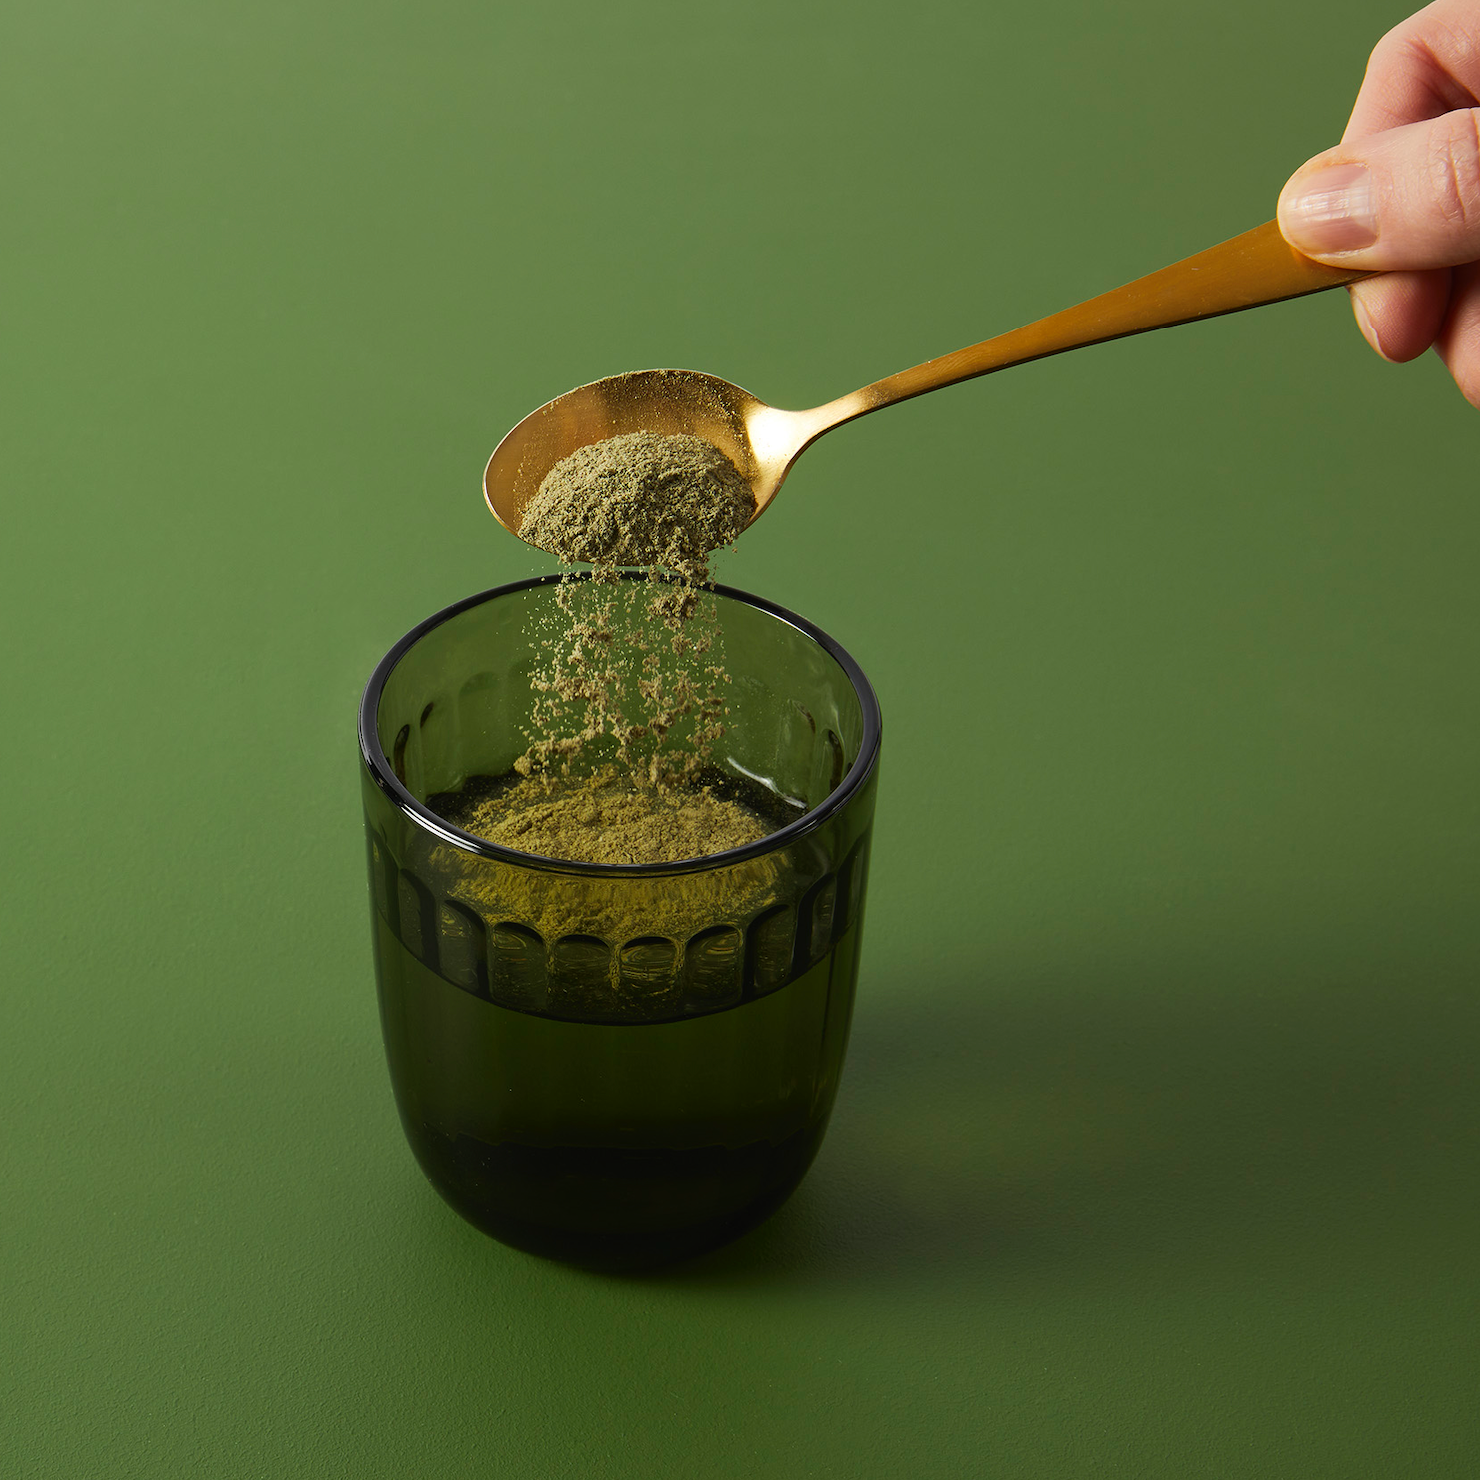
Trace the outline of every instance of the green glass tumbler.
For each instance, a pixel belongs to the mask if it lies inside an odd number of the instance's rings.
[[[414,628],[380,662],[364,692],[359,725],[374,947],[384,1039],[398,1111],[415,1157],[442,1197],[478,1228],[515,1248],[595,1268],[638,1270],[717,1246],[762,1221],[792,1193],[819,1148],[839,1082],[854,1001],[881,731],[877,699],[857,664],[816,626],[766,601],[720,586],[711,594],[729,683],[725,732],[713,758],[721,771],[786,803],[794,820],[745,847],[673,864],[608,865],[547,859],[497,846],[452,826],[427,804],[482,778],[505,776],[528,745],[536,635],[555,619],[556,576],[501,587],[453,605]]]

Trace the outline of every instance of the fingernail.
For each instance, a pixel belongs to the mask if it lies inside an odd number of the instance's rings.
[[[1367,247],[1377,240],[1378,230],[1369,169],[1364,165],[1344,165],[1320,170],[1302,179],[1279,213],[1282,231],[1294,245],[1309,253],[1325,255]]]

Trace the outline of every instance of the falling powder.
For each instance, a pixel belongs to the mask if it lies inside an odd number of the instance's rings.
[[[536,640],[537,660],[531,681],[536,693],[526,751],[514,765],[521,780],[473,810],[460,825],[506,847],[550,857],[609,863],[671,862],[732,849],[766,835],[774,827],[753,810],[697,781],[724,730],[726,675],[708,560],[714,550],[733,541],[755,515],[755,502],[748,484],[723,452],[699,437],[636,432],[583,447],[552,467],[524,512],[520,536],[570,565],[589,562],[593,569],[583,579],[568,570],[556,593],[557,621]],[[640,566],[645,577],[633,580],[618,572]]]

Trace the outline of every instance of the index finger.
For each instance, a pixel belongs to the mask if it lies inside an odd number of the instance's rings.
[[[1436,0],[1387,33],[1375,47],[1342,141],[1362,138],[1480,103],[1480,4],[1475,0]]]

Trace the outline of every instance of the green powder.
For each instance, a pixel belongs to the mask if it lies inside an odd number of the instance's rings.
[[[519,536],[568,564],[589,563],[603,567],[663,567],[697,583],[707,580],[708,553],[733,541],[755,515],[755,501],[748,483],[721,450],[697,436],[636,432],[615,437],[577,449],[551,469],[523,512]]]
[[[594,762],[610,760],[657,793],[685,780],[706,764],[724,729],[724,668],[716,610],[704,594],[711,581],[710,554],[742,530],[755,513],[754,496],[736,468],[720,450],[700,437],[640,432],[621,435],[579,449],[550,470],[523,516],[520,534],[566,562],[592,562],[591,579],[564,582],[556,598],[562,621],[541,637],[533,683],[537,691],[529,748],[517,768],[529,777],[555,769],[566,778],[590,771]],[[621,580],[617,570],[635,565],[647,570],[646,581]]]
[[[709,787],[656,789],[638,783],[626,772],[608,765],[585,777],[569,778],[543,774],[525,778],[500,793],[477,802],[458,825],[497,845],[545,857],[609,864],[641,864],[674,862],[740,847],[767,835],[772,825],[736,801],[722,798]]]
[[[708,596],[711,552],[733,540],[756,513],[751,489],[723,452],[699,437],[637,432],[583,447],[553,467],[523,513],[520,536],[570,564],[591,563],[591,579],[563,581],[556,595],[557,621],[534,639],[537,659],[530,681],[536,692],[526,751],[514,765],[522,781],[482,803],[459,826],[502,846],[546,857],[602,863],[659,863],[704,856],[753,842],[772,830],[757,814],[694,783],[724,731],[726,675],[714,602]],[[647,580],[620,579],[623,567],[645,568]]]

